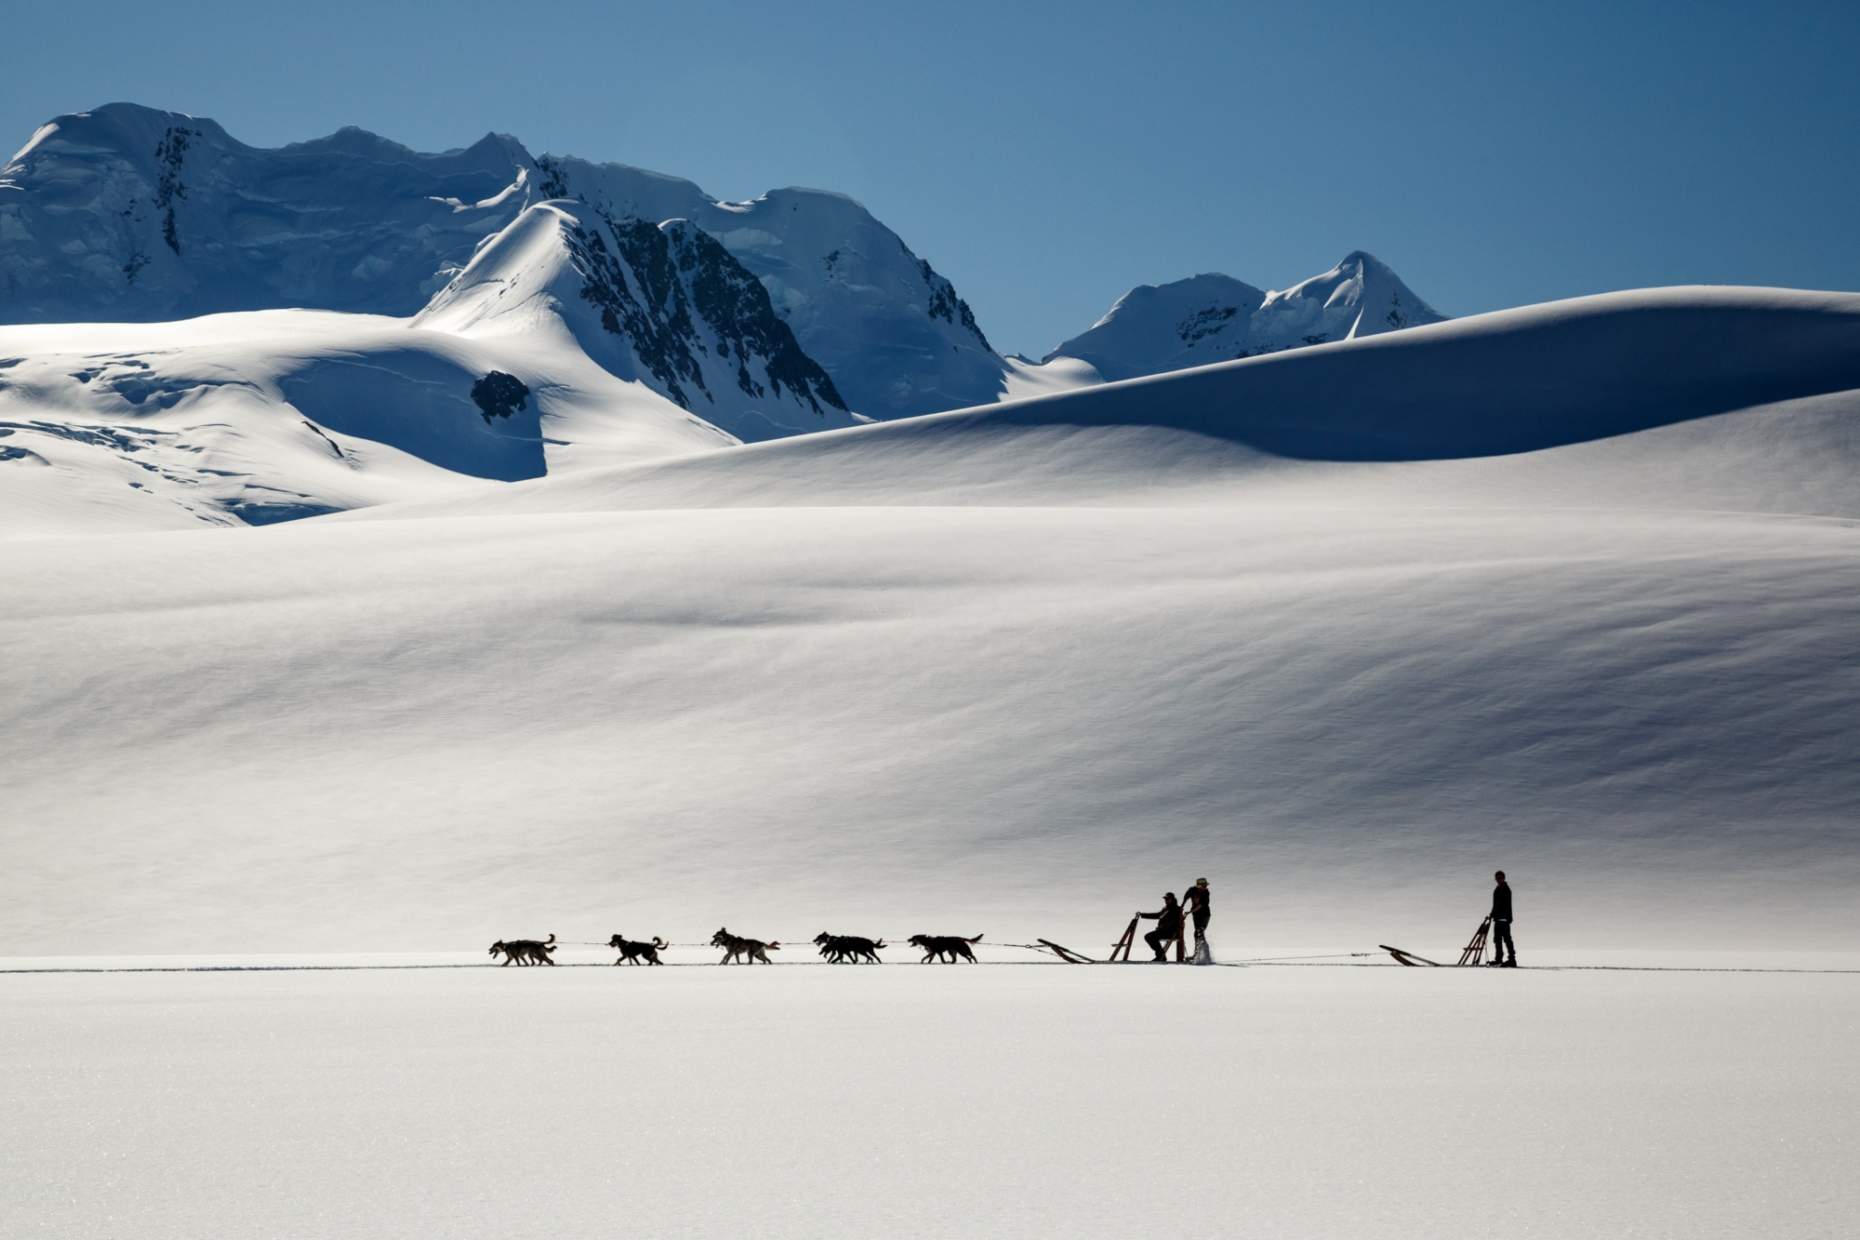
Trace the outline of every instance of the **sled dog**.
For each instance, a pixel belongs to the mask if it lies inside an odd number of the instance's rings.
[[[738,961],[739,956],[745,964],[761,963],[772,964],[767,955],[767,950],[779,950],[779,942],[764,942],[732,934],[725,928],[720,928],[713,936],[710,944],[723,950],[726,954],[720,963],[727,964]]]
[[[546,940],[500,940],[491,946],[489,953],[493,958],[501,954],[505,957],[501,967],[514,963],[522,966],[544,964],[554,966],[552,955],[555,949],[555,936],[552,932]]]
[[[953,964],[960,958],[972,963],[977,962],[972,950],[972,945],[980,941],[984,935],[979,934],[971,938],[956,936],[940,936],[917,934],[908,939],[910,945],[918,948],[925,953],[920,963],[928,963],[934,959]]]
[[[882,940],[875,940],[859,936],[839,935],[823,932],[814,939],[821,954],[829,963],[860,962],[883,963],[876,953],[888,945]]]
[[[617,950],[620,954],[613,964],[618,965],[623,963],[637,965],[643,960],[649,965],[662,965],[658,953],[670,945],[656,935],[650,942],[632,941],[627,940],[619,933],[615,933],[609,941],[608,946]]]

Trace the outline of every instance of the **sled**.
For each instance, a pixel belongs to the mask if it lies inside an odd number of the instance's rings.
[[[1492,920],[1488,917],[1482,921],[1460,956],[1454,967],[1483,964],[1487,938]],[[1401,965],[1413,967],[1418,966],[1443,967],[1440,963],[1383,943],[1381,949],[1388,952]]]
[[[1113,963],[1129,962],[1130,954],[1136,937],[1136,932],[1141,918],[1133,917],[1119,938],[1113,946],[1109,961]],[[1184,963],[1188,957],[1186,948],[1186,916],[1173,941],[1175,963]],[[1165,945],[1165,954],[1169,948]]]
[[[1119,939],[1114,943],[1108,963],[1127,963],[1140,919],[1134,916]]]
[[[1040,937],[1036,942],[1056,955],[1067,964],[1096,964],[1101,962],[1073,951],[1049,940]]]

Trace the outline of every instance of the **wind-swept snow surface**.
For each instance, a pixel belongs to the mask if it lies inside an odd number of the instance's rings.
[[[11,588],[0,602],[0,731],[11,762],[0,928],[20,951],[249,950],[476,944],[523,925],[576,937],[639,929],[680,937],[767,927],[1100,938],[1130,909],[1202,872],[1215,879],[1220,941],[1430,946],[1470,931],[1494,867],[1513,874],[1522,954],[1557,946],[1856,946],[1860,779],[1850,741],[1860,723],[1859,299],[1825,294],[1683,290],[1564,303],[999,407],[518,484],[439,501],[263,530],[17,542],[0,551]]]
[[[452,970],[435,972],[0,977],[0,1082],[10,1125],[0,1216],[13,1234],[192,1240],[205,1234],[334,1238],[639,1236],[824,1238],[1216,1236],[1268,1240],[1713,1236],[1813,1240],[1846,1234],[1860,1202],[1850,1164],[1860,1133],[1860,976],[1299,968],[1052,967]]]

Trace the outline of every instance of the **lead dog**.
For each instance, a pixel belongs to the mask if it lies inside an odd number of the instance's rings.
[[[927,963],[934,959],[953,964],[959,957],[973,963],[977,960],[970,947],[982,939],[983,935],[966,938],[959,936],[938,936],[917,934],[912,936],[907,942],[925,953],[920,963]]]
[[[731,934],[726,928],[721,928],[712,936],[711,945],[722,949],[726,954],[720,963],[727,964],[736,962],[739,957],[744,957],[743,963],[757,963],[772,964],[767,955],[767,950],[779,950],[779,942],[763,942]]]
[[[546,941],[520,940],[498,941],[491,946],[488,953],[494,958],[502,953],[505,957],[500,967],[506,967],[513,962],[521,966],[538,964],[555,965],[552,957],[556,937],[552,932]]]
[[[888,945],[882,940],[875,940],[859,936],[839,935],[822,932],[813,941],[818,945],[821,956],[831,963],[867,961],[874,963],[883,963],[876,953]]]
[[[625,939],[622,934],[615,933],[607,945],[619,951],[621,956],[613,963],[617,965],[624,963],[636,965],[643,959],[650,965],[662,965],[658,953],[670,945],[655,935],[651,942],[630,941]]]

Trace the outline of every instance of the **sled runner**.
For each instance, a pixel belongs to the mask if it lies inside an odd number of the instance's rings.
[[[1036,942],[1056,955],[1065,962],[1071,964],[1095,964],[1101,962],[1073,951],[1049,940],[1040,937]]]
[[[1481,922],[1474,935],[1462,952],[1454,967],[1483,964],[1487,938],[1490,927],[1490,917]],[[1400,964],[1411,967],[1420,966],[1443,967],[1440,963],[1383,943],[1381,949],[1388,952]]]

